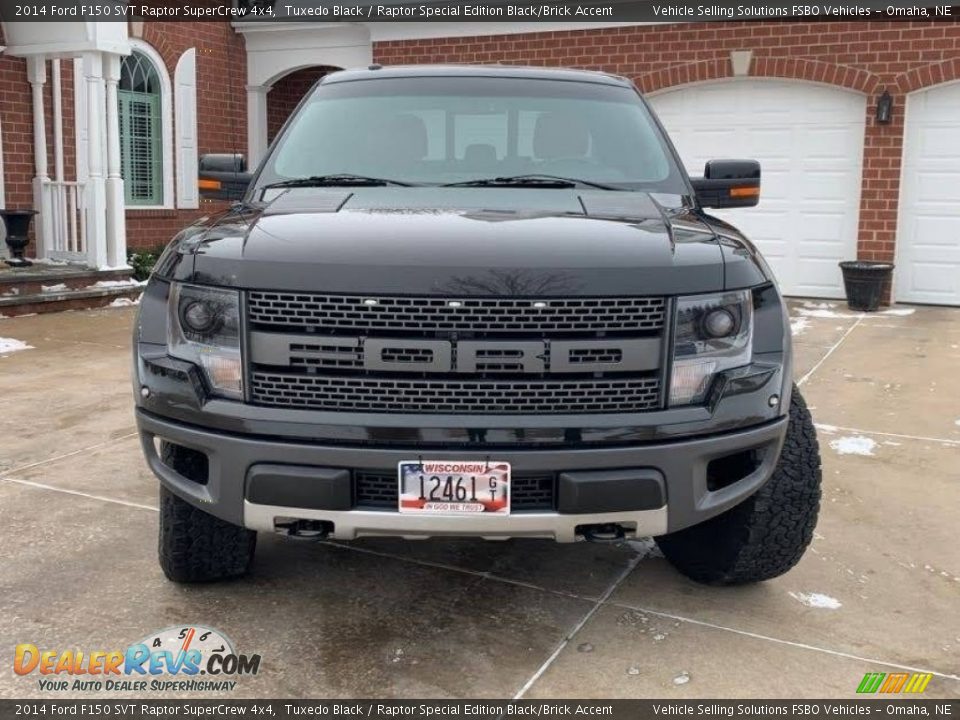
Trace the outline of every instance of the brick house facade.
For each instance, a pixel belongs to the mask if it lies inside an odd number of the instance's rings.
[[[484,23],[445,23],[459,27],[447,37],[402,36],[404,31],[385,31],[383,22],[358,29],[369,34],[368,57],[381,64],[458,63],[507,63],[574,67],[611,72],[631,78],[646,94],[698,83],[722,82],[737,77],[778,79],[838,87],[865,96],[865,112],[856,254],[860,259],[894,261],[896,256],[907,94],[960,80],[960,22],[849,22],[755,21],[686,24],[632,25],[524,32],[499,28],[494,35]],[[187,48],[197,48],[197,153],[244,151],[258,155],[250,138],[257,132],[271,139],[304,93],[325,72],[342,64],[335,52],[316,51],[305,66],[302,53],[290,61],[289,72],[276,74],[258,89],[251,86],[252,65],[256,61],[252,35],[228,23],[155,23],[146,23],[131,34],[156,48],[172,78],[178,59]],[[7,206],[31,205],[34,167],[30,93],[24,58],[0,54],[0,127],[2,131],[4,198]],[[193,218],[218,206],[201,202],[198,210],[173,208],[127,210],[127,245],[134,248],[153,248],[164,244],[177,229]],[[64,157],[72,158],[72,74],[63,71]],[[885,89],[893,97],[892,121],[881,125],[875,118],[876,99]],[[47,140],[52,143],[51,86],[46,84]],[[748,65],[736,72],[731,53],[749,51]],[[266,105],[258,115],[251,102],[266,93]]]

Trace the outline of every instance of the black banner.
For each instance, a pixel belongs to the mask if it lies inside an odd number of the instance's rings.
[[[504,718],[541,718],[547,720],[567,718],[611,718],[615,720],[647,720],[651,718],[688,718],[745,717],[758,719],[796,717],[804,718],[918,716],[954,720],[960,716],[960,700],[921,700],[895,695],[888,699],[850,700],[527,700],[519,701],[477,700],[219,700],[184,700],[170,701],[118,699],[57,701],[53,700],[0,700],[0,718],[53,718],[57,717],[108,718],[114,719],[247,717],[284,719],[291,718],[371,718],[377,720],[392,720],[396,718],[421,718],[489,720]]]
[[[930,20],[951,21],[960,19],[960,8],[923,0],[910,3],[870,0],[812,3],[802,0],[771,0],[767,2],[700,2],[689,0],[445,0],[356,0],[192,0],[132,0],[128,2],[96,0],[4,0],[0,5],[0,19],[5,22],[82,21],[115,22],[138,21],[333,22],[515,21],[521,22],[562,21],[597,22],[689,22],[770,19],[861,20]]]

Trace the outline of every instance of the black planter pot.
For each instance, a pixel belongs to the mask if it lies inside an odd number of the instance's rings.
[[[890,263],[867,261],[848,261],[839,263],[842,272],[849,309],[871,312],[877,310],[881,302],[884,284],[891,277],[894,265]]]
[[[23,253],[29,241],[28,237],[29,227],[33,216],[38,213],[33,210],[0,210],[0,217],[3,221],[6,229],[6,243],[11,252],[11,257],[5,261],[10,267],[21,267],[32,266],[31,262],[23,258]]]

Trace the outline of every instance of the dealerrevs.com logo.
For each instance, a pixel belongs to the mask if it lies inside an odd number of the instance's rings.
[[[198,625],[171,627],[151,634],[122,650],[43,649],[32,643],[18,644],[15,649],[14,672],[19,676],[36,676],[39,689],[46,692],[105,691],[231,691],[238,685],[238,676],[258,674],[261,658],[259,654],[238,654],[230,640],[218,630]]]

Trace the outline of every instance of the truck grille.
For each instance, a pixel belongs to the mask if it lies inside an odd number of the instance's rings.
[[[354,476],[354,489],[355,505],[359,507],[372,507],[396,509],[398,505],[398,480],[396,471],[357,471]],[[553,474],[538,474],[534,475],[514,474],[511,480],[511,511],[550,510],[555,509],[555,478]]]
[[[661,407],[662,352],[667,302],[661,297],[566,298],[562,299],[399,297],[250,291],[247,295],[248,342],[248,401],[258,405],[341,412],[432,414],[551,414],[643,412]]]
[[[656,409],[659,403],[659,378],[651,377],[620,380],[524,381],[408,380],[345,376],[320,376],[255,371],[252,375],[251,394],[254,404],[284,406],[333,411],[476,414],[544,414],[634,412]]]
[[[300,294],[258,291],[248,293],[248,312],[251,323],[286,330],[292,329],[360,332],[437,331],[556,334],[573,332],[622,330],[655,331],[664,326],[665,302],[663,298],[653,297],[547,299],[410,297]]]

